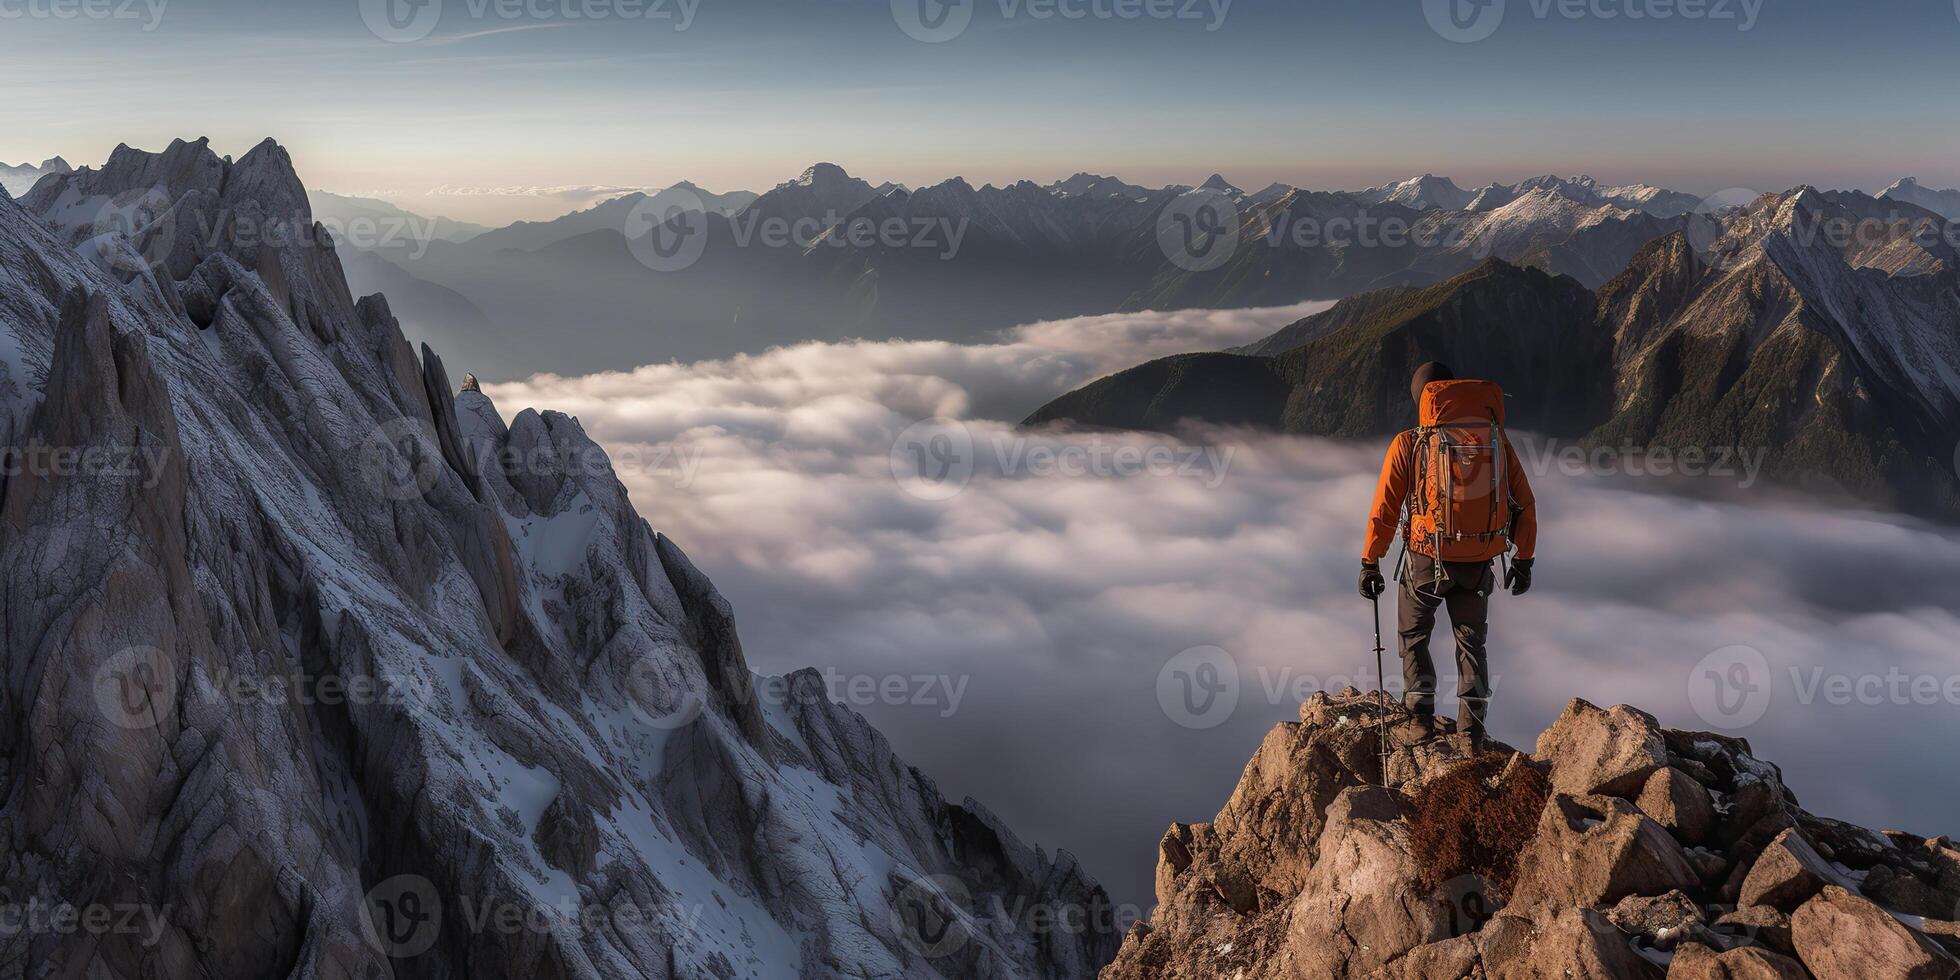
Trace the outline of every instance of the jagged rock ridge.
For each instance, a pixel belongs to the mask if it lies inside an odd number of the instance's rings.
[[[1526,756],[1497,743],[1474,755],[1456,739],[1432,735],[1399,707],[1350,690],[1303,703],[1300,722],[1281,724],[1260,746],[1232,797],[1210,824],[1173,824],[1161,842],[1155,914],[1134,928],[1104,980],[1235,977],[1524,978],[1804,978],[1907,977],[1944,980],[1960,973],[1960,851],[1950,839],[1870,830],[1804,812],[1774,766],[1755,757],[1746,741],[1709,733],[1668,730],[1635,708],[1602,709],[1575,699]],[[1378,752],[1388,746],[1386,781]]]
[[[382,296],[354,300],[285,151],[269,140],[233,162],[198,140],[153,154],[120,147],[104,168],[44,179],[23,203],[0,198],[0,422],[7,452],[71,448],[70,461],[22,466],[0,482],[0,634],[7,656],[0,702],[1,901],[150,910],[160,923],[154,935],[23,930],[0,935],[0,973],[104,977],[424,976],[649,977],[1086,977],[1109,958],[1117,938],[1104,918],[1072,931],[1032,929],[1042,910],[1108,910],[1100,889],[1069,857],[1028,846],[977,803],[948,801],[859,716],[828,701],[818,675],[757,679],[747,667],[729,605],[675,543],[638,517],[606,458],[571,417],[527,409],[506,420],[479,390],[457,391],[435,353],[410,349]]]

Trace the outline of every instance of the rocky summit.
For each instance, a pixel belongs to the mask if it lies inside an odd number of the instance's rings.
[[[1211,823],[1172,825],[1161,841],[1154,915],[1133,928],[1103,980],[1154,978],[1766,978],[1950,978],[1960,973],[1960,849],[1949,839],[1867,829],[1803,811],[1775,765],[1757,758],[1746,740],[1668,729],[1638,709],[1573,700],[1528,754],[1493,742],[1474,750],[1444,722],[1433,731],[1401,708],[1351,690],[1334,697],[1317,694],[1264,740],[1228,802]]]

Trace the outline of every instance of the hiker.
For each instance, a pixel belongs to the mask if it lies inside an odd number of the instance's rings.
[[[1397,576],[1400,589],[1398,627],[1406,706],[1433,728],[1437,677],[1429,645],[1438,607],[1446,605],[1455,641],[1459,707],[1457,730],[1475,751],[1481,748],[1491,692],[1486,648],[1488,601],[1497,584],[1492,562],[1516,547],[1503,583],[1515,595],[1524,595],[1531,587],[1536,538],[1535,500],[1521,464],[1503,433],[1503,395],[1496,385],[1485,381],[1457,380],[1448,365],[1428,361],[1415,370],[1410,392],[1418,407],[1418,428],[1399,433],[1386,452],[1367,527],[1360,580],[1361,595],[1375,601],[1387,588],[1379,565],[1400,525],[1404,539],[1404,563]]]

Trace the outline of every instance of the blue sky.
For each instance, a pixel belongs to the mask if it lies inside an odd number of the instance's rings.
[[[902,32],[891,0],[527,0],[509,17],[491,0],[442,0],[434,30],[423,41],[388,43],[366,28],[359,0],[0,0],[0,160],[100,161],[117,142],[156,148],[174,136],[207,135],[233,153],[270,134],[291,148],[309,185],[348,192],[377,192],[478,221],[540,216],[565,209],[537,196],[429,194],[432,188],[662,185],[685,177],[714,189],[765,188],[824,158],[872,178],[919,184],[958,174],[976,182],[1057,178],[1084,168],[1149,183],[1198,180],[1216,169],[1245,187],[1275,181],[1352,188],[1427,170],[1467,183],[1582,171],[1610,181],[1645,180],[1703,193],[1727,187],[1880,186],[1905,173],[1944,186],[1960,185],[1960,139],[1950,95],[1960,89],[1960,17],[1952,0],[1861,4],[1807,0],[1507,0],[1494,34],[1459,44],[1432,30],[1421,0],[976,0],[970,25],[949,42],[925,44]],[[1193,16],[1119,18],[1103,15],[1126,2]],[[47,16],[85,3],[124,8],[130,17]],[[566,9],[613,14],[568,19]],[[619,17],[628,4],[653,16]],[[1672,9],[1669,19],[1627,15]]]

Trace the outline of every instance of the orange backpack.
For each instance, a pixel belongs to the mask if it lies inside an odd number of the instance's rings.
[[[1407,512],[1408,540],[1442,561],[1463,562],[1487,561],[1507,552],[1512,518],[1508,490],[1503,394],[1498,384],[1477,380],[1434,381],[1425,386],[1419,404],[1419,426],[1414,432]]]

